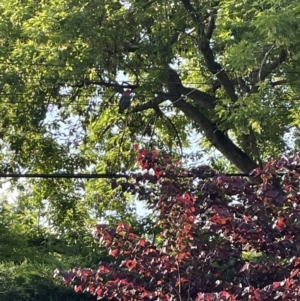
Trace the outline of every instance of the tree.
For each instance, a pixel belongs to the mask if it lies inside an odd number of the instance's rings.
[[[121,162],[126,167],[134,158],[127,159],[131,141],[140,140],[142,134],[152,137],[151,141],[162,141],[167,148],[180,138],[183,144],[187,143],[186,131],[194,128],[240,170],[248,173],[267,157],[277,155],[285,150],[284,135],[299,123],[297,104],[298,82],[299,38],[298,29],[299,4],[297,0],[286,2],[271,0],[262,3],[247,1],[238,4],[234,1],[194,1],[190,0],[172,1],[69,1],[62,3],[53,0],[46,3],[39,3],[32,0],[21,6],[15,0],[1,2],[1,37],[2,41],[1,66],[3,77],[1,84],[3,108],[1,114],[3,139],[18,166],[23,165],[35,169],[49,159],[50,149],[58,147],[53,140],[57,129],[62,127],[68,117],[78,118],[78,122],[74,125],[76,137],[68,137],[69,146],[64,148],[64,155],[68,154],[70,147],[80,150],[75,156],[85,167],[92,161],[99,169],[103,168],[99,162],[99,152],[111,169],[117,169]],[[132,89],[135,95],[131,113],[124,117],[117,114],[117,99],[111,96],[116,92],[122,93],[123,87]],[[127,72],[129,84],[116,83],[116,76],[119,71]],[[40,145],[40,162],[30,155],[36,144]],[[46,117],[50,109],[57,110],[58,117],[50,122]],[[167,110],[163,104],[167,100],[170,117],[166,116]],[[118,152],[111,148],[117,145],[121,148]],[[101,94],[101,99],[95,99],[97,92]]]
[[[100,262],[98,269],[75,268],[67,272],[55,271],[62,276],[66,284],[74,287],[76,292],[88,292],[99,299],[118,300],[185,300],[189,301],[220,300],[271,300],[297,300],[299,293],[299,278],[300,266],[299,249],[300,243],[299,228],[300,224],[299,207],[299,170],[300,154],[291,157],[268,161],[262,170],[257,167],[256,176],[263,178],[263,183],[254,187],[247,179],[215,173],[205,165],[191,170],[183,169],[169,157],[164,158],[155,151],[144,149],[138,152],[138,160],[144,172],[130,182],[129,189],[147,200],[149,206],[157,212],[157,223],[162,231],[154,244],[131,231],[129,226],[121,222],[115,227],[98,226],[95,235],[101,245],[105,245],[107,250],[114,260],[109,262]],[[287,196],[282,196],[279,190],[274,190],[272,183],[275,174],[282,174],[282,184]]]

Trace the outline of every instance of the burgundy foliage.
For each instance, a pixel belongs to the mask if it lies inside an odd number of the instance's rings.
[[[262,178],[262,184],[257,185],[242,177],[231,177],[215,173],[207,167],[201,167],[189,170],[183,169],[178,162],[174,164],[169,156],[160,156],[157,151],[139,150],[137,158],[143,172],[122,189],[131,190],[146,200],[157,216],[157,225],[162,229],[155,246],[146,239],[131,232],[130,227],[120,222],[117,227],[108,227],[98,226],[96,233],[101,245],[105,245],[110,255],[115,258],[111,263],[100,263],[98,270],[76,268],[61,274],[66,284],[74,286],[76,291],[89,292],[99,299],[124,300],[209,301],[214,300],[300,300],[300,196],[299,192],[300,166],[300,154],[278,160],[269,160],[262,170],[258,169],[254,171],[254,176]]]

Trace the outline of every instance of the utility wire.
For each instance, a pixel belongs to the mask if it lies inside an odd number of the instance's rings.
[[[51,174],[39,173],[26,174],[14,173],[0,173],[0,178],[71,178],[90,179],[111,178],[127,178],[131,177],[129,175],[121,174],[86,174],[80,173],[76,174],[60,173],[62,174],[56,173]]]
[[[11,100],[7,101],[0,101],[0,104],[6,104],[4,105],[17,103],[32,104],[45,104],[63,105],[64,103],[58,101],[57,102],[51,101],[43,101],[45,102],[37,101],[23,101],[15,100],[17,101]],[[67,105],[84,105],[95,104],[99,103],[98,101],[93,103],[93,100],[92,100],[88,102],[81,102],[71,101],[71,103],[65,103]],[[274,97],[274,100],[283,101],[297,101],[300,99],[300,95],[299,98],[280,98]],[[215,100],[224,100],[229,99],[224,97],[225,98],[218,98]],[[154,98],[152,97],[149,97],[144,99],[148,100],[152,100]],[[11,94],[9,95],[12,96],[22,96],[19,94],[15,94],[17,95]],[[182,97],[180,99],[189,95],[190,94],[185,94],[187,95],[182,95]],[[196,87],[198,88],[194,88],[193,92],[200,87]],[[29,96],[30,95],[24,94],[22,95],[27,96]],[[113,106],[114,106],[114,104],[110,104]],[[265,100],[268,101],[269,101],[269,99]],[[191,90],[190,93],[192,93]],[[38,96],[41,97],[43,96]],[[65,97],[67,96],[62,96]],[[93,97],[92,95],[91,98]],[[1,92],[0,95],[1,96]]]
[[[19,76],[19,72],[18,75],[12,75],[14,77],[14,85],[18,79],[21,83],[27,80],[35,80],[41,83],[41,82],[47,84],[49,80],[49,84],[55,84],[52,82],[57,81],[57,77],[32,76]],[[139,84],[150,84],[155,83],[160,84],[163,82],[160,80],[148,80],[147,77],[141,77],[139,81]],[[66,85],[70,82],[84,82],[85,78],[83,77],[79,77],[81,78],[60,78],[61,81],[65,81]],[[208,84],[207,81],[185,81],[184,84],[187,85],[191,85]],[[124,81],[124,83],[132,84],[132,85],[136,84],[136,80],[131,79],[133,80],[128,80]],[[283,85],[287,84],[290,86],[299,86],[300,84],[294,83],[281,83],[281,85]],[[6,74],[7,75],[0,75],[0,79],[4,79],[10,76]],[[172,82],[172,81],[168,83],[174,83],[176,84],[178,82]],[[122,82],[123,81],[116,81],[118,82]],[[237,84],[233,84],[231,85],[235,85]]]
[[[92,66],[87,64],[58,64],[52,63],[54,64],[48,63],[49,64],[39,63],[25,63],[27,64],[20,62],[9,62],[1,60],[0,61],[0,65],[24,66],[28,67],[29,66],[51,67],[69,68],[70,67],[74,69],[79,68],[77,69],[83,68],[96,69],[100,71],[102,70],[105,71],[107,69],[96,66]],[[182,68],[179,67],[175,70],[182,71],[199,71],[214,72],[218,72],[219,70],[220,69],[213,70],[209,70],[206,68],[201,67],[197,68],[186,68],[182,67]],[[166,68],[154,67],[146,67],[142,69],[148,71],[154,70],[159,71],[168,71],[168,69]],[[291,70],[287,71],[273,71],[270,73],[283,73],[300,74],[300,70],[296,70],[292,71]],[[237,71],[231,70],[226,70],[227,73],[233,73]]]
[[[24,82],[24,80],[34,80],[47,84],[46,80],[49,80],[49,84],[55,84],[51,81],[57,81],[57,78],[43,77],[39,77],[25,76],[23,77],[14,79],[14,84],[18,83],[17,82],[16,80],[21,80],[19,81]],[[61,78],[61,81],[65,81],[66,85],[69,82],[84,82],[84,78],[67,78],[65,79]],[[153,80],[141,79],[138,84],[150,84],[155,83],[160,84],[163,82],[160,80]],[[192,85],[207,84],[207,82],[200,82],[195,81],[193,82],[184,82],[185,85]],[[125,83],[136,84],[136,80],[127,80],[123,82]],[[4,79],[8,76],[0,75],[0,79]],[[171,83],[175,84],[178,82],[168,82]],[[123,81],[118,81],[121,82]],[[93,84],[96,85],[98,84]]]
[[[129,175],[125,174],[116,174],[112,173],[110,174],[106,173],[100,174],[86,174],[80,173],[76,174],[70,173],[72,174],[56,173],[51,174],[39,173],[26,174],[14,173],[10,173],[8,174],[4,173],[0,173],[0,178],[67,178],[72,179],[70,178],[79,179],[103,179],[126,178],[131,178],[131,177],[135,178],[139,176],[144,176],[139,173]],[[195,178],[199,177],[210,178],[216,176],[227,176],[248,177],[252,175],[245,173],[222,173],[218,174],[214,173],[215,174],[210,174],[198,176],[194,174],[177,175],[171,174],[167,174],[161,175],[161,177],[172,178]]]

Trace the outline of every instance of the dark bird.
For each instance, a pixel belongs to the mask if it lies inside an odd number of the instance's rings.
[[[124,111],[125,110],[130,107],[132,96],[129,95],[133,92],[132,91],[131,89],[128,89],[124,91],[120,99],[119,104],[119,113],[123,113]]]

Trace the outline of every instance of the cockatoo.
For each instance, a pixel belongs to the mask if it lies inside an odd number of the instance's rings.
[[[123,93],[120,99],[119,104],[119,113],[123,113],[125,109],[126,110],[130,106],[131,102],[132,96],[129,95],[133,92],[132,91],[131,89],[126,89]]]

